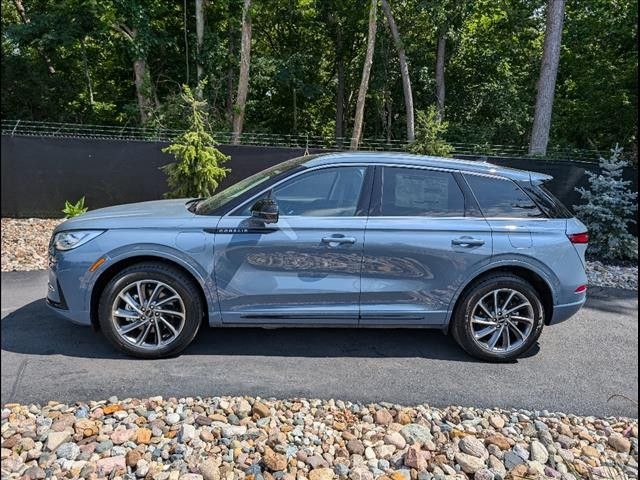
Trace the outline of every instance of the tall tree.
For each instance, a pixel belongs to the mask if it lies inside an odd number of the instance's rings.
[[[438,33],[437,44],[435,76],[436,86],[436,103],[438,120],[442,121],[444,119],[445,97],[446,88],[445,79],[445,65],[446,43],[446,30],[443,29]]]
[[[196,35],[197,71],[197,79],[199,83],[204,74],[204,69],[201,57],[204,39],[204,15],[203,0],[195,0],[196,31]],[[202,92],[197,91],[196,94],[200,97],[202,96]]]
[[[407,140],[412,143],[415,138],[414,127],[414,115],[413,98],[409,73],[405,50],[394,18],[387,0],[381,0],[381,4],[385,14],[394,42],[396,50],[397,50],[403,87],[403,91],[405,103],[407,131]]]
[[[529,150],[529,154],[546,154],[548,144],[556,81],[559,63],[565,6],[565,0],[549,0],[547,5],[545,37],[539,80],[537,86],[537,92],[534,117]]]
[[[240,68],[236,101],[233,114],[233,133],[232,142],[235,144],[239,143],[240,136],[242,132],[248,91],[250,63],[252,26],[250,12],[251,4],[251,0],[244,0],[242,15],[241,59],[240,60]]]
[[[377,0],[371,0],[371,4],[369,14],[367,46],[358,96],[356,106],[353,131],[350,148],[353,150],[357,150],[361,139],[363,123],[365,101],[368,88],[370,74],[375,46],[375,41],[377,26]]]
[[[16,8],[23,23],[26,25],[30,24],[30,20],[26,13],[22,0],[13,0]],[[43,59],[47,67],[48,73],[51,75],[55,74],[55,68],[54,68],[51,60],[43,48],[39,46],[37,49],[38,52]]]

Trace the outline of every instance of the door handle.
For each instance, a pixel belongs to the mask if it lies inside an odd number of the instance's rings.
[[[356,242],[356,238],[352,237],[323,237],[321,241],[326,244],[332,245],[333,244],[337,245],[338,244],[353,244]]]
[[[465,236],[454,239],[451,241],[452,245],[467,247],[481,246],[485,244],[485,241],[481,239]]]

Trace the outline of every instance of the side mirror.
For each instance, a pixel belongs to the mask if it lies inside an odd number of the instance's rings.
[[[279,218],[279,209],[276,201],[270,198],[264,198],[256,201],[251,208],[252,217],[261,220],[265,223],[277,223]]]

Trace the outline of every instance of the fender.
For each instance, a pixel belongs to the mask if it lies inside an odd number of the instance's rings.
[[[172,262],[182,267],[192,275],[202,290],[207,303],[206,307],[209,320],[209,326],[215,326],[221,323],[217,293],[214,276],[206,271],[201,265],[190,256],[175,248],[160,244],[149,243],[121,246],[103,255],[106,261],[93,272],[87,272],[81,281],[85,286],[85,303],[90,309],[91,297],[94,286],[104,272],[114,265],[124,260],[139,257],[154,257]],[[213,256],[209,251],[210,261],[210,271],[213,272]]]
[[[550,289],[554,305],[557,304],[558,290],[560,283],[556,275],[546,266],[541,262],[534,258],[529,256],[514,254],[500,254],[491,258],[490,262],[481,264],[467,277],[470,279],[463,283],[456,291],[451,300],[448,308],[445,323],[442,328],[447,329],[453,315],[454,308],[460,296],[465,289],[481,275],[499,268],[510,267],[518,267],[527,269],[535,273],[541,277]]]

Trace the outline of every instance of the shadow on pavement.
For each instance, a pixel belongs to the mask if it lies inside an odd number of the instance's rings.
[[[294,328],[272,329],[246,328],[220,328],[212,329],[204,327],[200,331],[194,343],[179,355],[207,355],[297,357],[330,357],[394,358],[418,357],[452,361],[477,362],[468,355],[449,337],[437,330],[417,329]],[[77,326],[58,316],[47,307],[42,298],[9,313],[1,322],[2,350],[18,353],[40,355],[59,355],[92,358],[130,359],[114,349],[101,334],[87,327]],[[537,343],[525,356],[533,356],[540,350]]]

